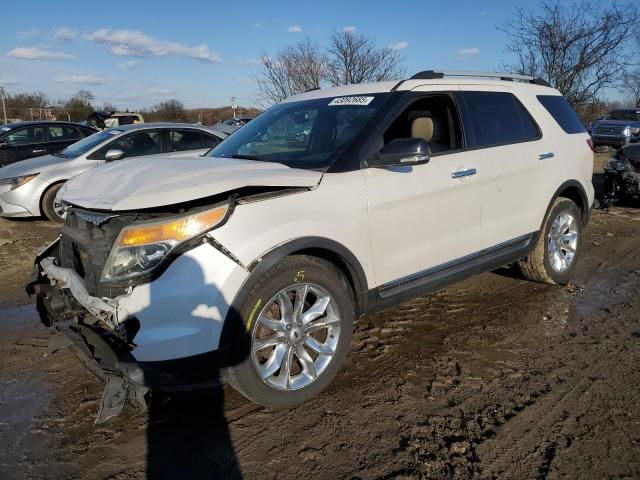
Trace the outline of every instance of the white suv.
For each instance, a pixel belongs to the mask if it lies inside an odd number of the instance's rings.
[[[517,262],[526,278],[551,283],[567,283],[580,255],[580,242],[593,200],[592,175],[593,158],[588,135],[564,97],[541,80],[505,74],[472,74],[425,71],[403,81],[348,86],[302,93],[274,106],[221,143],[205,157],[115,163],[87,172],[66,183],[58,195],[70,213],[59,239],[40,255],[28,290],[36,293],[43,322],[68,333],[107,375],[106,404],[118,389],[141,394],[146,387],[196,386],[218,378],[218,369],[235,388],[257,404],[289,408],[317,394],[334,378],[348,352],[354,319],[440,288],[474,274]]]

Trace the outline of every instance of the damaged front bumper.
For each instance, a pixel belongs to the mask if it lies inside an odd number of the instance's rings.
[[[60,267],[55,264],[59,248],[59,238],[37,256],[33,273],[26,287],[28,294],[36,294],[36,305],[42,322],[53,329],[50,345],[54,351],[63,347],[70,347],[89,370],[105,382],[105,387],[95,424],[101,424],[121,413],[127,401],[140,411],[146,409],[146,398],[149,388],[145,379],[148,377],[130,353],[130,345],[118,319],[118,306],[116,300],[99,298],[89,295],[82,279],[77,273],[69,269]]]
[[[36,295],[36,305],[42,322],[56,333],[64,335],[65,341],[78,355],[86,366],[107,383],[96,422],[101,423],[120,413],[127,400],[139,409],[144,407],[144,400],[150,388],[169,390],[184,390],[219,384],[221,368],[226,364],[227,351],[219,345],[220,334],[226,313],[224,305],[219,303],[205,310],[205,301],[214,303],[225,297],[221,292],[217,298],[211,294],[211,287],[198,280],[184,265],[213,263],[218,273],[234,273],[237,265],[209,246],[200,247],[178,259],[157,279],[150,283],[128,288],[114,298],[92,296],[83,278],[73,269],[60,266],[60,240],[58,239],[37,256],[33,273],[26,288],[28,293]],[[190,286],[191,299],[181,296],[179,285]]]

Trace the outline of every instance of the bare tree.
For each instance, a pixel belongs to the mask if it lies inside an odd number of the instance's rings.
[[[102,108],[103,111],[114,112],[118,111],[118,108],[113,104],[109,102],[104,102]]]
[[[635,69],[625,73],[622,78],[622,82],[620,86],[620,91],[626,96],[626,100],[634,106],[640,109],[640,68]],[[635,53],[635,66],[640,67],[640,25],[636,31],[636,48],[634,49]]]
[[[597,99],[603,90],[618,84],[632,56],[626,46],[637,28],[639,16],[637,9],[630,5],[622,6],[615,4],[603,9],[599,3],[583,0],[569,6],[561,5],[559,0],[543,0],[538,11],[534,12],[517,9],[513,17],[499,29],[509,36],[507,51],[515,55],[516,62],[506,67],[519,73],[543,78],[557,88],[574,106]]]
[[[86,120],[93,110],[93,106],[90,104],[94,97],[92,93],[86,90],[80,90],[65,102],[62,108],[68,113],[69,117],[72,121],[79,121]]]
[[[260,59],[262,68],[255,78],[258,90],[257,100],[260,105],[267,106],[278,102],[290,96],[320,87],[325,73],[326,60],[319,47],[308,38],[296,44],[282,48],[274,58],[264,53]]]
[[[640,70],[636,70],[629,72],[625,73],[622,78],[622,83],[620,89],[626,97],[629,103],[634,104],[632,105],[640,109]]]
[[[180,122],[185,120],[186,116],[186,111],[183,104],[179,101],[175,99],[171,99],[158,103],[151,107],[150,114],[147,115],[151,121],[167,121]]]
[[[44,92],[26,92],[24,93],[8,94],[6,101],[6,108],[8,117],[18,119],[30,119],[31,115],[34,111],[38,114],[39,110],[45,108],[49,105],[50,100]]]
[[[377,48],[373,40],[350,30],[334,31],[328,50],[329,61],[327,71],[327,79],[330,84],[335,86],[396,79],[405,77],[405,70],[402,65],[403,59],[399,52],[389,47]]]

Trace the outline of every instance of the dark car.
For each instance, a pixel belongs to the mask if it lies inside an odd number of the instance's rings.
[[[253,120],[253,117],[243,116],[238,116],[238,117],[227,119],[223,124],[236,127],[240,127],[245,125],[252,120]]]
[[[0,167],[22,160],[57,152],[78,141],[96,132],[93,128],[70,122],[54,121],[28,121],[13,123],[0,127]]]
[[[620,109],[612,111],[603,118],[594,123],[589,130],[595,146],[608,146],[616,148],[620,148],[626,145],[640,141],[640,109]]]

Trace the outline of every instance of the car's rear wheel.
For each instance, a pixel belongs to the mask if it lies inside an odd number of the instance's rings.
[[[525,277],[534,281],[553,284],[566,284],[570,279],[581,252],[581,244],[583,229],[582,216],[579,208],[572,200],[560,197],[556,199],[545,220],[542,230],[535,247],[529,256],[519,262],[520,270]]]
[[[350,288],[342,272],[330,263],[314,257],[304,256],[294,256],[285,258],[268,270],[252,289],[240,311],[247,334],[243,341],[249,342],[248,348],[236,345],[237,349],[248,352],[246,357],[237,365],[229,369],[227,376],[229,383],[249,399],[261,405],[278,408],[295,406],[316,395],[328,385],[338,372],[347,354],[351,340],[354,315],[354,305]]]
[[[65,213],[62,205],[58,202],[56,202],[56,195],[64,183],[59,183],[49,188],[44,194],[42,198],[42,209],[45,216],[50,220],[59,223],[64,223],[65,219]]]

